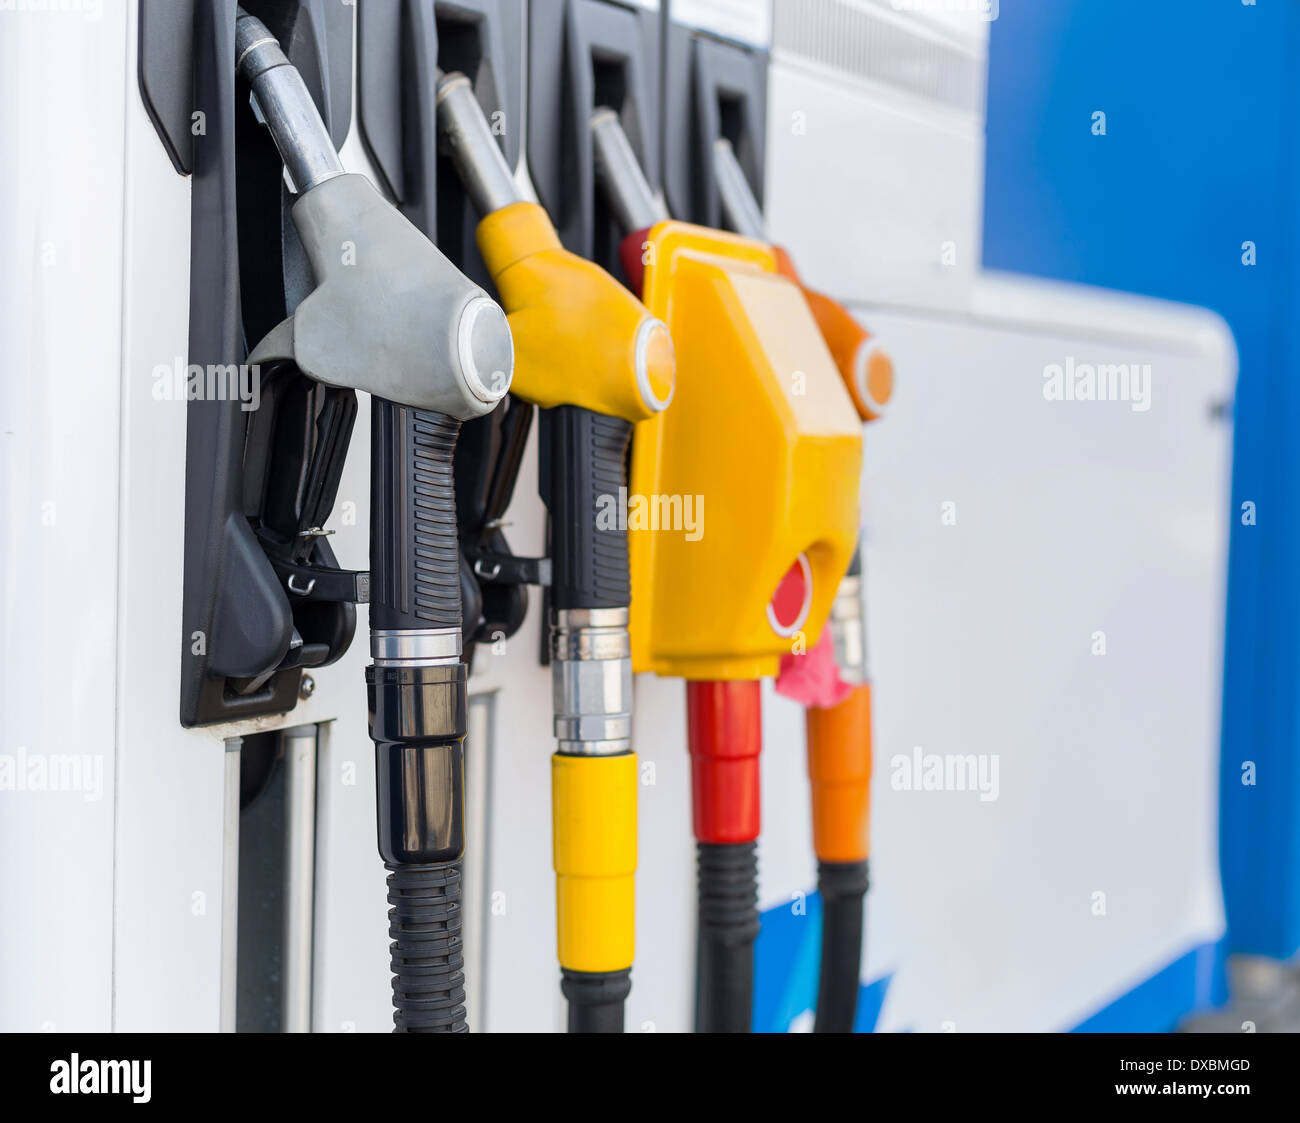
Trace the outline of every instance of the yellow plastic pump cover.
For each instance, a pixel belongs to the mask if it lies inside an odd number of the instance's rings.
[[[634,669],[700,680],[752,679],[777,674],[781,655],[816,642],[856,545],[862,436],[859,418],[799,287],[778,273],[775,251],[764,243],[678,222],[663,222],[650,230],[644,248],[644,304],[671,331],[678,364],[673,408],[636,426],[629,491],[617,512],[628,528],[632,587],[630,626]],[[794,565],[803,567],[804,605],[792,628],[769,612],[777,588]]]

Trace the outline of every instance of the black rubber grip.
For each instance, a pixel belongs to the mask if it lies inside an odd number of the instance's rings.
[[[630,968],[607,972],[584,972],[562,969],[561,989],[568,1002],[568,1033],[622,1033],[624,1029],[624,1005],[631,988]]]
[[[551,604],[554,609],[617,608],[629,605],[630,595],[625,507],[621,491],[626,485],[626,460],[632,427],[628,422],[570,405],[543,411],[541,431],[543,440],[541,492],[550,512],[552,569]]]
[[[721,844],[700,842],[698,846],[698,918],[696,1016],[696,1032],[750,1032],[752,1019],[753,945],[758,933],[756,842]]]
[[[464,963],[461,931],[460,862],[392,867],[388,878],[389,926],[395,1033],[466,1032]]]
[[[864,926],[864,901],[868,888],[868,862],[864,861],[842,863],[818,862],[818,888],[822,899],[823,917],[819,985],[814,1030],[818,1033],[852,1033],[855,1022],[859,989]]]
[[[372,484],[370,622],[372,629],[461,628],[459,553],[452,460],[461,422],[447,415],[417,410],[378,399],[372,399]]]

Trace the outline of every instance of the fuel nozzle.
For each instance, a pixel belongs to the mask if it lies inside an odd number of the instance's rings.
[[[774,246],[780,272],[800,286],[861,419],[871,421],[883,416],[892,395],[894,373],[892,360],[873,335],[839,302],[806,286],[800,277],[788,253],[782,247]],[[734,230],[748,237],[768,241],[762,213],[730,142],[720,137],[713,146],[713,171],[725,219]]]
[[[837,674],[847,691],[841,700],[829,706],[807,705],[805,716],[807,768],[810,784],[814,852],[818,867],[818,888],[824,906],[818,995],[814,1023],[814,1032],[852,1032],[856,1020],[864,933],[864,906],[869,880],[870,783],[872,768],[871,733],[871,688],[867,672],[862,564],[858,553],[839,586],[828,623]]]
[[[398,1032],[460,1032],[467,1029],[460,920],[460,863],[464,847],[464,742],[467,724],[467,670],[461,659],[460,563],[452,458],[462,420],[488,413],[507,392],[513,369],[513,346],[505,315],[495,302],[458,270],[361,175],[346,174],[301,77],[262,23],[241,10],[237,23],[237,69],[250,83],[257,112],[270,131],[297,196],[291,214],[311,264],[316,286],[252,352],[248,363],[289,363],[325,385],[365,390],[372,395],[370,571],[369,590],[372,664],[366,669],[371,737],[375,746],[378,848],[387,868],[394,1025]]]
[[[871,772],[871,689],[867,678],[861,554],[856,552],[846,574],[839,584],[826,626],[839,679],[846,695],[831,706],[807,705],[805,718],[807,765],[811,788],[814,850],[818,861],[818,888],[824,904],[819,989],[814,1026],[815,1032],[850,1032],[855,1022],[864,930],[863,905],[868,886],[869,793]],[[803,285],[786,251],[774,246],[779,271],[799,285],[862,421],[880,418],[892,393],[893,366],[876,341],[840,303]],[[726,220],[740,233],[766,240],[764,218],[729,141],[720,138],[714,144],[714,172]]]
[[[438,125],[441,148],[451,157],[472,205],[482,217],[514,204],[526,201],[491,131],[469,79],[461,72],[439,73],[436,96]]]
[[[633,447],[631,494],[694,498],[698,510],[719,512],[714,530],[693,537],[639,527],[630,533],[633,668],[686,679],[694,830],[698,846],[696,1028],[706,1032],[747,1031],[751,1023],[753,947],[758,928],[756,846],[760,828],[761,679],[775,674],[795,635],[817,636],[829,612],[835,587],[849,564],[857,529],[856,481],[860,472],[862,435],[859,419],[801,289],[779,270],[777,254],[761,235],[753,197],[736,234],[668,220],[648,186],[615,113],[599,110],[591,119],[598,179],[612,210],[629,229],[622,259],[644,262],[639,284],[646,306],[668,322],[678,353],[678,391],[672,410],[644,424]],[[790,573],[799,573],[798,596],[787,606],[785,590]],[[816,418],[798,403],[805,393],[820,404]],[[797,390],[789,375],[794,369],[802,375]]]
[[[514,394],[544,408],[571,405],[630,422],[643,421],[665,409],[672,399],[676,362],[667,328],[602,268],[564,249],[544,208],[525,199],[513,178],[466,76],[453,72],[439,79],[437,99],[440,134],[472,203],[482,217],[477,233],[478,246],[507,311],[516,347]]]
[[[564,249],[544,209],[522,197],[466,77],[450,73],[439,79],[437,101],[440,135],[475,208],[482,214],[476,240],[507,313],[516,344],[515,395],[542,407],[541,488],[550,514],[552,563],[550,642],[556,751],[552,760],[553,833],[558,949],[571,1031],[621,1032],[633,958],[637,769],[632,747],[632,675],[628,629],[629,589],[626,530],[602,525],[599,512],[626,486],[626,456],[633,423],[659,415],[670,403],[675,385],[675,357],[667,328],[601,267]]]
[[[488,413],[509,389],[514,352],[503,312],[486,293],[466,277],[382,196],[365,176],[345,172],[318,111],[300,75],[264,24],[241,9],[236,24],[237,69],[251,86],[254,104],[281,156],[297,196],[291,214],[318,283],[290,316],[270,332],[249,357],[250,364],[292,361],[305,374],[327,385],[365,390],[391,401],[464,419]]]

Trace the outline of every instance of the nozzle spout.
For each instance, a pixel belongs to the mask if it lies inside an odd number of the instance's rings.
[[[664,207],[654,193],[627,138],[617,114],[609,108],[601,107],[593,113],[590,124],[593,140],[596,177],[617,220],[625,233],[646,229],[669,217]]]
[[[524,200],[490,128],[468,78],[455,72],[439,78],[436,98],[438,125],[457,170],[473,205],[482,217]]]
[[[236,70],[252,87],[255,110],[269,130],[297,194],[301,195],[323,182],[344,174],[344,169],[319,112],[296,67],[290,64],[278,41],[261,21],[240,8],[236,23]]]

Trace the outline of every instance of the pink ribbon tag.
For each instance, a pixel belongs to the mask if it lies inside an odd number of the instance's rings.
[[[829,627],[824,627],[820,639],[804,654],[782,655],[779,672],[774,686],[778,693],[807,707],[832,708],[845,700],[854,688],[840,679],[834,656],[834,649]]]

